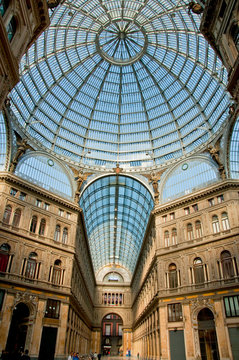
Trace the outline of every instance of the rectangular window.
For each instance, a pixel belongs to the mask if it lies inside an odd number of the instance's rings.
[[[47,203],[44,203],[44,208],[45,210],[49,210],[49,206],[51,206]]]
[[[26,193],[22,192],[20,192],[19,199],[23,201],[25,201],[26,197]]]
[[[164,222],[168,221],[167,220],[167,215],[166,215],[162,216],[163,223]]]
[[[214,198],[212,198],[208,200],[208,203],[210,207],[215,205],[215,201]]]
[[[219,195],[217,198],[217,202],[220,203],[222,203],[224,200],[224,196],[223,195]]]
[[[66,218],[69,219],[70,219],[71,215],[71,213],[67,212],[66,214]]]
[[[59,209],[58,211],[58,215],[61,216],[63,216],[64,212],[62,209]]]
[[[38,199],[36,199],[36,205],[37,207],[41,207],[42,203],[42,201]]]
[[[106,336],[110,336],[111,334],[111,325],[110,324],[106,324],[105,327],[105,334]]]
[[[16,196],[18,190],[17,189],[11,188],[10,191],[10,195],[12,196]]]
[[[239,295],[235,295],[235,296],[224,297],[224,302],[226,317],[239,317]]]
[[[194,204],[193,206],[192,204],[192,207],[195,213],[196,212],[198,211],[198,204]]]
[[[184,208],[185,215],[189,215],[190,214],[190,210],[189,207],[185,207],[187,208]]]
[[[173,212],[174,213],[170,213],[170,220],[174,220],[175,218],[175,213]]]
[[[119,325],[118,328],[118,336],[122,336],[123,332],[122,334],[122,325]]]
[[[48,299],[47,301],[45,313],[45,317],[50,318],[59,319],[60,311],[60,301],[51,299]]]
[[[182,307],[181,303],[176,303],[172,304],[169,304],[168,307],[168,320],[169,322],[182,321],[183,317],[182,316]]]
[[[5,291],[4,290],[0,290],[0,312],[2,309],[4,299]]]

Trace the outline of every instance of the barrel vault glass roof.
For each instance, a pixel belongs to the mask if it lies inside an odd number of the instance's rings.
[[[173,159],[185,156],[201,149],[220,132],[227,118],[229,101],[225,88],[227,74],[220,61],[199,32],[200,16],[189,12],[187,8],[188,0],[63,0],[54,11],[50,10],[51,24],[24,56],[21,63],[21,80],[11,93],[11,107],[16,123],[27,135],[30,142],[40,145],[71,162],[85,167],[114,168],[118,162],[122,168],[138,171],[152,167],[157,168]]]
[[[120,175],[112,175],[100,178],[88,186],[84,191],[80,199],[80,205],[83,209],[91,254],[95,272],[106,265],[118,265],[128,269],[131,274],[133,273],[140,250],[151,211],[154,204],[152,196],[149,191],[142,183],[132,178]]]

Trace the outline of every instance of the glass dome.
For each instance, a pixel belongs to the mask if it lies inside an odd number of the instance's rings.
[[[50,13],[51,23],[49,27],[23,57],[21,64],[21,80],[11,93],[11,107],[16,124],[28,137],[31,142],[53,152],[67,161],[82,166],[101,169],[115,167],[118,162],[122,168],[134,171],[159,167],[170,161],[180,158],[203,149],[221,130],[228,116],[229,99],[225,89],[227,74],[219,59],[199,32],[200,16],[189,12],[187,0],[66,0]]]

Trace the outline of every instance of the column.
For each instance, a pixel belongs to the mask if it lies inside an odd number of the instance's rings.
[[[169,347],[169,337],[167,325],[167,308],[165,304],[164,306],[163,306],[159,308],[160,320],[160,325],[161,343],[160,341],[161,349],[161,360],[167,360],[170,358],[169,355],[168,351]]]

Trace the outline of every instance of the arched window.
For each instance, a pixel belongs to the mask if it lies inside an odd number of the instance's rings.
[[[230,252],[225,250],[221,253],[221,257],[222,273],[224,279],[226,279],[234,277],[235,273],[234,272],[233,264],[233,260],[231,256]]]
[[[52,283],[56,285],[61,285],[61,275],[62,271],[61,266],[61,262],[60,260],[56,260],[53,267],[52,276]]]
[[[5,13],[9,5],[9,0],[0,0],[0,14],[3,16]]]
[[[202,237],[202,232],[201,221],[199,220],[198,219],[195,223],[196,238],[198,238]]]
[[[219,220],[217,215],[213,215],[212,220],[213,233],[218,233],[220,231]]]
[[[7,267],[9,259],[10,246],[7,244],[5,243],[0,246],[0,272],[5,272],[7,271]]]
[[[21,215],[21,211],[20,209],[16,209],[14,213],[14,215],[12,225],[16,227],[18,227],[20,222]]]
[[[9,41],[11,42],[16,32],[17,26],[17,22],[15,16],[13,16],[7,26],[7,33]]]
[[[201,258],[199,257],[198,257],[194,259],[193,266],[194,274],[195,284],[197,284],[204,283],[205,279],[204,274],[203,263]]]
[[[45,219],[41,219],[40,225],[39,228],[39,235],[43,236],[45,232],[46,222],[46,220]]]
[[[68,228],[65,227],[63,230],[62,239],[62,243],[66,244],[68,240]]]
[[[35,233],[36,232],[37,220],[37,216],[34,215],[32,218],[30,226],[30,232]]]
[[[171,246],[170,245],[169,231],[167,231],[167,229],[164,233],[164,235],[165,247]]]
[[[60,241],[60,234],[61,230],[60,225],[56,225],[54,237],[55,242],[56,241]]]
[[[178,244],[177,243],[177,230],[178,229],[174,228],[172,230],[172,245]]]
[[[3,221],[5,224],[9,224],[12,211],[12,207],[9,205],[7,205],[5,209],[3,217]]]
[[[173,264],[173,263],[169,265],[168,276],[169,274],[169,288],[177,288],[178,286],[177,272],[177,268],[175,264]]]
[[[37,256],[38,255],[34,252],[31,252],[29,255],[27,262],[25,273],[25,277],[29,278],[30,279],[34,279],[36,275]]]
[[[193,227],[191,223],[188,223],[187,226],[187,240],[192,240],[193,238]]]
[[[221,217],[222,225],[223,230],[229,230],[230,228],[228,216],[229,215],[225,212],[223,212]]]

